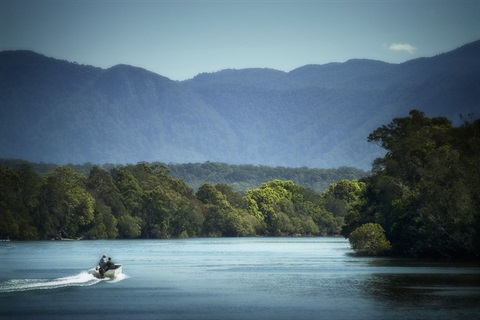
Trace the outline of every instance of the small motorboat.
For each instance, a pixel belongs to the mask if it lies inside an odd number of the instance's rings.
[[[108,267],[108,269],[102,273],[98,265],[94,268],[89,269],[89,274],[93,275],[97,278],[102,279],[106,277],[112,279],[123,273],[123,266],[120,264],[115,264],[113,265]]]

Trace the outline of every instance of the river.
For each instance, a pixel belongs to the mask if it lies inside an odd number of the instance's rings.
[[[342,238],[204,238],[198,239],[147,240],[0,242],[0,310],[2,319],[233,319],[462,319],[480,319],[480,268],[478,263],[447,262],[388,258],[357,257],[353,255],[348,242]],[[104,253],[124,265],[124,275],[113,280],[99,280],[88,274],[87,270],[95,265]]]

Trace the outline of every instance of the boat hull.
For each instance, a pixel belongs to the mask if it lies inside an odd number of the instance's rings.
[[[91,274],[100,279],[105,278],[110,278],[112,279],[123,273],[123,266],[120,264],[114,264],[116,265],[112,266],[106,271],[102,275],[98,266],[89,270],[89,274]]]

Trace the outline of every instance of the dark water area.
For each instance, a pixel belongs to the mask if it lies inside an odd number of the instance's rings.
[[[468,262],[422,261],[406,259],[359,257],[353,255],[348,242],[341,238],[220,238],[216,239],[87,241],[0,242],[0,319],[324,319],[480,319],[480,266],[476,263]],[[87,270],[95,265],[104,252],[124,266],[124,275],[113,280],[105,279],[99,280],[88,274]]]

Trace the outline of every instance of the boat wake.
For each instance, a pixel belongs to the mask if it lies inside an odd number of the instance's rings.
[[[68,287],[80,287],[91,286],[101,282],[108,282],[115,283],[128,277],[124,274],[114,279],[98,279],[92,275],[85,271],[73,276],[50,279],[12,279],[0,282],[0,293],[36,290],[47,290]]]

